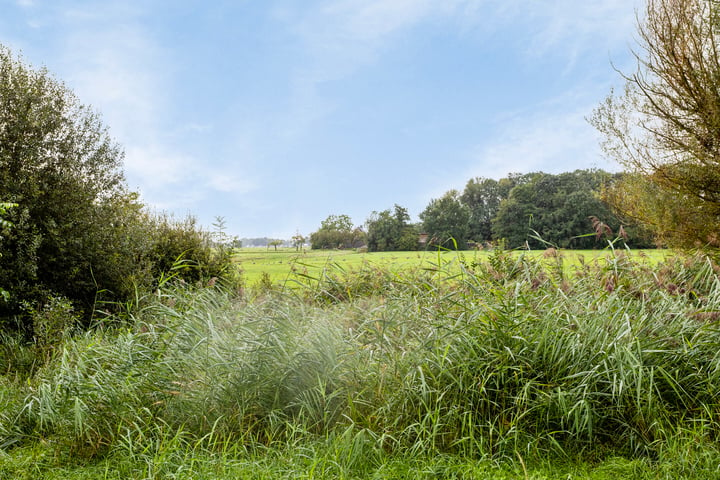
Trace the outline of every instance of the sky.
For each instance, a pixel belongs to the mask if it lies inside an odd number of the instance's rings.
[[[539,171],[554,173],[590,168],[618,171],[620,167],[602,156],[597,133],[586,120],[612,89],[623,88],[619,71],[632,72],[638,0],[154,0],[0,0],[0,42],[35,67],[43,66],[101,114],[112,136],[125,150],[124,168],[129,187],[154,209],[182,217],[190,213],[209,229],[218,216],[224,219],[228,235],[284,238],[314,232],[328,215],[348,215],[361,226],[372,213],[402,205],[415,221],[430,201],[451,189],[462,190],[469,179]]]

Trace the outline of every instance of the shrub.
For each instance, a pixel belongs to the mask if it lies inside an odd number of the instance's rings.
[[[8,328],[16,324],[32,333],[31,318],[23,311],[23,302],[41,305],[53,295],[63,296],[72,302],[87,321],[92,313],[98,290],[106,290],[111,298],[120,298],[129,291],[126,279],[144,265],[137,260],[147,245],[144,239],[140,214],[142,207],[135,194],[127,190],[121,168],[123,155],[118,145],[113,142],[97,114],[79,102],[72,92],[43,69],[33,69],[14,56],[4,47],[0,46],[0,126],[0,198],[18,205],[2,214],[5,221],[12,222],[12,229],[3,229],[0,247],[0,290],[7,292],[7,301],[0,302],[0,317],[5,321],[1,328]]]

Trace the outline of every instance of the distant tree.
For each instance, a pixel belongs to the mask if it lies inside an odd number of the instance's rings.
[[[410,216],[406,209],[396,204],[393,211],[388,209],[381,212],[373,212],[366,223],[367,230],[368,251],[381,251],[416,250],[418,243],[418,235],[413,226],[409,224]]]
[[[462,194],[459,200],[470,210],[470,218],[468,224],[468,237],[477,242],[492,240],[492,220],[498,212],[501,201],[506,198],[510,188],[505,188],[496,180],[487,178],[477,177],[468,181]]]
[[[351,231],[353,228],[353,224],[351,218],[347,215],[330,215],[324,220],[321,223],[320,230],[336,231]]]
[[[279,239],[277,240],[273,240],[268,243],[268,249],[270,246],[274,247],[274,250],[277,251],[277,247],[283,244],[284,243],[283,240],[279,240]]]
[[[306,241],[305,237],[298,232],[296,232],[296,234],[292,237],[291,242],[292,240],[292,244],[295,248],[297,252],[298,251],[302,248]]]
[[[454,248],[456,244],[458,249],[465,249],[469,230],[468,224],[471,213],[468,207],[461,203],[458,190],[450,190],[438,199],[432,199],[423,212],[419,215],[422,222],[422,229],[431,236],[431,244]]]
[[[597,217],[607,225],[613,225],[617,230],[622,225],[606,203],[599,197],[603,186],[613,178],[609,173],[598,170],[575,170],[577,171],[553,175],[540,172],[532,174],[530,181],[521,183],[512,188],[508,197],[501,202],[498,212],[493,221],[493,232],[496,238],[505,239],[509,247],[515,248],[526,246],[533,248],[544,248],[548,243],[565,248],[592,248],[606,245],[593,235],[594,229],[591,217]],[[635,237],[635,245],[645,246],[644,239]]]
[[[531,182],[512,187],[507,198],[503,199],[495,216],[492,221],[493,239],[503,239],[510,248],[517,248],[525,245],[529,238],[538,209],[536,203],[535,192]]]
[[[637,70],[624,76],[626,87],[623,96],[612,95],[596,110],[591,122],[604,136],[603,148],[607,155],[617,160],[629,172],[608,193],[607,198],[626,216],[648,225],[661,243],[678,246],[720,246],[717,224],[720,217],[720,3],[716,0],[649,0],[637,28],[640,47],[636,54]]]
[[[316,249],[351,248],[356,247],[365,241],[365,235],[360,228],[354,228],[350,217],[346,215],[329,215],[321,224],[320,228],[310,236],[311,248]]]

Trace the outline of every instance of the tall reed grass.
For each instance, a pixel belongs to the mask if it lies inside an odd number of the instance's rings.
[[[658,461],[683,452],[688,472],[709,467],[718,457],[720,370],[720,288],[715,263],[704,257],[678,258],[653,268],[628,252],[618,252],[609,259],[583,265],[569,275],[556,252],[539,261],[498,252],[486,263],[462,262],[459,275],[456,267],[397,273],[368,266],[359,272],[330,269],[318,277],[298,277],[301,288],[240,297],[218,287],[197,289],[170,283],[143,301],[122,321],[65,339],[48,362],[25,378],[1,377],[0,398],[6,406],[0,414],[0,448],[23,448],[41,439],[80,457],[102,457],[124,451],[141,456],[169,444],[200,445],[210,451],[242,448],[249,452],[325,439],[354,475],[380,464],[391,454],[423,457],[439,455],[502,459],[561,457],[605,458],[618,455]]]

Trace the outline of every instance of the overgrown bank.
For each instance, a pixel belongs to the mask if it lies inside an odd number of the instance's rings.
[[[105,318],[95,329],[46,347],[24,345],[5,338],[2,346],[0,395],[6,407],[0,414],[1,471],[10,476],[25,470],[31,457],[36,473],[61,466],[81,471],[116,464],[153,478],[191,477],[190,472],[255,462],[274,474],[289,465],[297,478],[359,478],[391,476],[390,465],[445,467],[460,479],[463,471],[497,468],[517,475],[524,463],[539,472],[550,458],[555,471],[587,471],[612,465],[650,477],[696,478],[715,474],[720,456],[717,444],[719,407],[715,394],[720,387],[720,328],[720,287],[715,266],[707,257],[677,258],[653,268],[622,252],[601,263],[584,265],[569,277],[554,252],[542,261],[498,252],[486,261],[453,268],[394,273],[374,267],[352,272],[327,272],[323,278],[300,277],[304,290],[245,292],[243,298],[215,286],[198,289],[167,284],[124,315]],[[278,461],[266,463],[257,459],[267,454]]]

